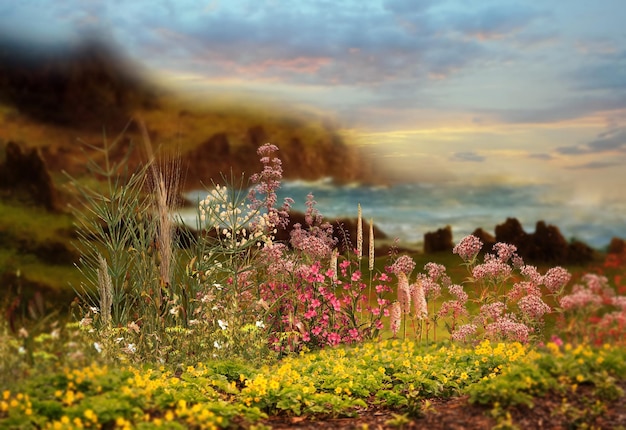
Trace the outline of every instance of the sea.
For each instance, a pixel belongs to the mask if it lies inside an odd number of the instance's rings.
[[[283,181],[277,193],[280,203],[286,196],[294,199],[293,210],[304,212],[308,193],[312,193],[318,210],[325,218],[331,219],[347,217],[356,218],[360,203],[364,220],[373,219],[375,225],[391,239],[398,239],[399,243],[421,246],[425,234],[447,226],[451,227],[455,243],[479,227],[493,235],[497,224],[501,224],[511,217],[517,218],[527,233],[533,233],[538,220],[557,226],[566,240],[579,240],[596,249],[605,249],[613,237],[626,238],[626,202],[601,203],[567,197],[546,185],[493,184],[471,185],[459,183],[403,183],[386,186],[369,186],[358,184],[337,185],[329,178],[315,181],[293,180]],[[186,209],[179,214],[186,223],[196,226],[194,210]],[[189,193],[186,197],[192,202],[206,197],[207,190],[197,190]]]

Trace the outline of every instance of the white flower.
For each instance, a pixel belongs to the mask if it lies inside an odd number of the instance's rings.
[[[115,341],[115,342],[119,344],[120,343],[125,339],[122,337],[118,337],[120,338],[116,338]]]
[[[219,321],[218,319],[218,324],[222,330],[226,330],[228,327],[228,322],[224,321],[220,319]]]
[[[89,317],[85,317],[81,319],[79,323],[79,326],[84,327],[89,326],[93,321],[93,319]]]
[[[177,306],[175,307],[173,307],[169,312],[171,315],[178,316],[179,312],[179,307]]]
[[[102,351],[102,347],[99,342],[94,342],[93,345],[95,349],[96,349],[98,353],[101,353]]]
[[[132,354],[136,352],[136,346],[132,343],[131,343],[127,345],[125,349],[126,352]]]
[[[90,309],[92,313],[97,314],[99,313],[99,309],[97,307],[91,306],[90,305]]]
[[[18,353],[21,355],[25,354],[26,352],[25,348],[23,346],[19,346],[18,349]]]
[[[213,346],[217,349],[221,349],[221,346],[219,342],[218,341],[214,341],[214,342]]]
[[[256,327],[259,328],[265,328],[265,325],[263,321],[256,321]]]

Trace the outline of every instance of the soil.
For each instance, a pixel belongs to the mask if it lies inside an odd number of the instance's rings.
[[[372,408],[359,412],[357,416],[352,418],[326,418],[275,416],[267,419],[262,423],[274,429],[300,429],[309,430],[332,429],[418,429],[441,430],[491,429],[498,424],[498,420],[492,416],[492,407],[470,404],[466,395],[447,399],[431,399],[429,405],[424,404],[421,416],[402,420],[397,417],[407,416],[401,411]],[[504,415],[500,420],[500,424],[506,424],[499,428],[538,429],[567,429],[582,428],[609,429],[626,429],[626,381],[620,384],[622,391],[621,397],[614,401],[599,400],[598,406],[592,395],[592,387],[581,387],[572,395],[568,395],[565,403],[563,395],[555,393],[536,399],[533,407],[519,406],[509,408],[510,420]]]

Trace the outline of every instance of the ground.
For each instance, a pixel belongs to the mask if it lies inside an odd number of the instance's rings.
[[[449,399],[435,399],[430,401],[430,405],[425,407],[421,417],[407,420],[398,419],[402,412],[380,409],[369,409],[352,418],[322,419],[311,419],[307,417],[290,417],[282,416],[269,418],[263,423],[275,429],[302,429],[306,430],[335,429],[391,429],[395,428],[410,429],[449,430],[490,429],[499,423],[491,414],[491,408],[469,404],[467,396],[462,396]],[[624,391],[619,399],[613,402],[603,401],[599,404],[591,396],[591,387],[580,387],[574,395],[569,395],[565,404],[562,395],[554,393],[536,400],[533,408],[519,406],[509,409],[511,422],[520,429],[564,429],[584,428],[609,429],[626,429],[626,381],[620,385]],[[512,428],[505,425],[499,428]]]

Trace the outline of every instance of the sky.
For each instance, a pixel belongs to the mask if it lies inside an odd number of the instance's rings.
[[[622,0],[320,0],[28,0],[0,2],[0,29],[36,43],[74,43],[92,32],[115,45],[122,53],[180,91],[206,98],[217,92],[231,92],[250,99],[267,100],[290,108],[307,109],[332,119],[360,145],[376,154],[382,162],[410,178],[428,182],[503,182],[513,184],[545,184],[570,199],[597,205],[626,200],[626,2]]]

